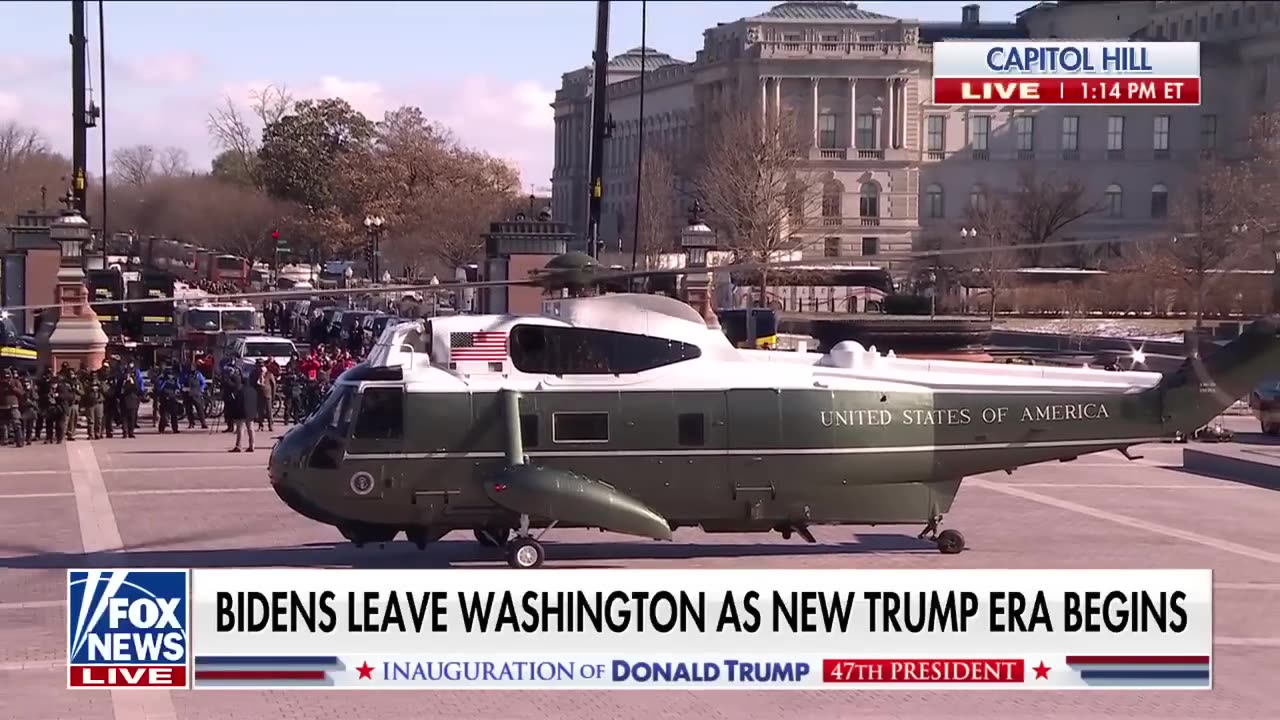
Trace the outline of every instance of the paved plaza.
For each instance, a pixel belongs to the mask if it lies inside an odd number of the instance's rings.
[[[1137,463],[1110,453],[969,480],[944,526],[964,531],[970,548],[959,556],[942,556],[906,528],[822,528],[815,546],[773,535],[715,535],[682,529],[670,545],[631,540],[590,531],[553,531],[547,535],[549,566],[633,567],[1046,568],[1210,567],[1216,572],[1215,689],[1210,692],[723,692],[262,692],[72,692],[65,690],[65,570],[68,566],[281,567],[496,567],[502,560],[459,532],[423,553],[404,542],[358,550],[342,543],[336,531],[295,516],[270,492],[265,475],[266,446],[254,454],[228,454],[228,435],[204,432],[159,436],[149,428],[140,437],[0,450],[0,720],[216,720],[362,718],[645,718],[747,719],[810,718],[978,719],[1159,718],[1269,719],[1280,718],[1280,701],[1272,681],[1280,656],[1280,492],[1181,472],[1182,445],[1143,446]],[[1232,419],[1243,443],[1264,443],[1252,420]]]

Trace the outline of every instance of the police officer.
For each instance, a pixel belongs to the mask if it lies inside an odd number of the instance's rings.
[[[138,412],[144,392],[144,387],[141,382],[141,375],[131,361],[118,378],[116,392],[119,399],[121,412],[122,434],[124,438],[134,438],[138,424]]]
[[[61,421],[61,416],[57,413],[56,392],[56,380],[51,367],[45,367],[43,373],[36,382],[38,419],[38,433],[41,428],[45,437],[44,444],[50,444],[54,442],[55,435],[61,435],[56,432],[56,427]]]
[[[34,443],[39,433],[37,406],[37,392],[29,374],[24,374],[22,379],[23,395],[20,401],[20,410],[26,442],[30,444]]]
[[[155,394],[155,404],[158,416],[159,433],[163,434],[167,426],[171,428],[173,433],[179,433],[178,418],[182,411],[182,405],[180,399],[180,388],[179,383],[171,368],[166,367],[156,383]]]
[[[86,430],[90,440],[98,440],[103,438],[103,418],[104,414],[103,405],[105,400],[102,382],[97,372],[90,372],[85,375],[83,383],[83,392],[81,400],[81,410],[86,422]]]
[[[15,447],[24,447],[26,435],[21,422],[20,407],[23,390],[20,382],[15,375],[12,369],[6,368],[0,376],[0,424]]]
[[[57,443],[61,443],[65,440],[74,441],[78,418],[79,390],[76,380],[69,367],[64,364],[55,381],[54,401],[56,409],[55,413],[58,419],[55,437]]]
[[[117,367],[110,367],[105,365],[99,371],[99,379],[103,394],[103,429],[107,438],[113,438],[115,429],[121,416],[119,397],[117,393],[118,385],[119,371]]]

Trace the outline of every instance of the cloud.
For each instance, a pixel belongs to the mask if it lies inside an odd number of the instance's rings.
[[[0,119],[6,119],[15,118],[20,114],[22,106],[21,100],[15,95],[11,93],[0,92]]]
[[[109,72],[119,73],[125,81],[144,86],[165,86],[189,84],[198,80],[206,64],[204,58],[194,53],[181,51],[137,56],[121,61],[108,57]]]

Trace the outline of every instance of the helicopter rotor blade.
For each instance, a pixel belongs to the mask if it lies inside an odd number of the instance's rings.
[[[771,271],[792,268],[819,269],[824,266],[838,267],[848,264],[849,258],[813,258],[804,260],[769,262],[751,260],[710,267],[684,267],[635,271],[614,270],[598,265],[577,269],[542,270],[536,275],[521,279],[397,285],[350,288],[287,290],[210,294],[198,297],[155,297],[102,301],[89,300],[90,305],[100,307],[185,301],[200,302],[221,302],[274,299],[279,300],[368,295],[406,294],[523,286],[536,287],[556,284],[557,278],[580,278],[581,284],[590,285],[639,277],[707,273],[744,272],[767,269]],[[900,262],[931,258],[970,256],[993,252],[1013,252],[1025,249],[1044,249],[1097,244],[1096,240],[1075,239],[1040,243],[1008,244],[987,248],[949,248],[882,255],[859,256],[858,260],[867,264]],[[42,310],[64,307],[58,303],[37,303],[0,307],[4,311]],[[1151,237],[1135,237],[1108,241],[1113,245],[1150,241]]]

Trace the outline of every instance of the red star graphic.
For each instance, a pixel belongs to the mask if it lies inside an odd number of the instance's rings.
[[[1047,666],[1041,661],[1037,667],[1031,668],[1036,672],[1035,679],[1047,679],[1048,673],[1051,668]]]
[[[373,667],[368,665],[367,661],[362,663],[362,665],[356,668],[359,673],[359,679],[372,679]]]

